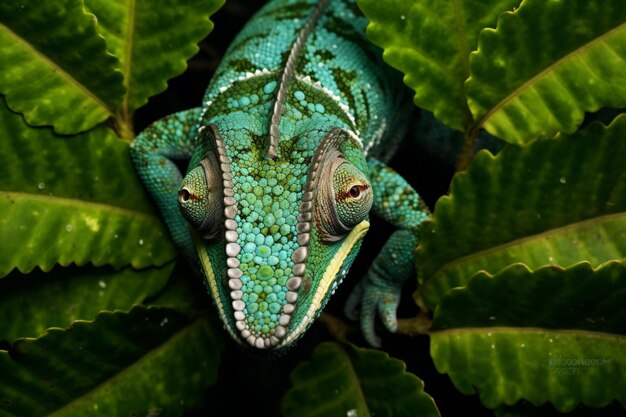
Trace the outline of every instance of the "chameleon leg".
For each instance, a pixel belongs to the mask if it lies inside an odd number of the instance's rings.
[[[178,249],[189,259],[195,259],[195,249],[189,234],[187,221],[182,217],[178,206],[177,195],[182,179],[182,175],[174,161],[190,159],[194,150],[197,125],[202,109],[196,108],[176,113],[161,119],[151,125],[139,134],[131,146],[131,157],[140,177],[163,216],[168,227],[172,238]]]
[[[380,346],[380,339],[375,333],[374,323],[376,315],[380,316],[385,328],[394,333],[398,327],[396,313],[400,298],[401,287],[406,280],[415,275],[414,270],[413,253],[418,241],[417,232],[421,223],[430,216],[430,212],[415,190],[397,173],[379,161],[372,160],[368,162],[370,170],[370,179],[374,194],[373,212],[398,228],[388,240],[364,277],[351,293],[346,305],[346,314],[353,319],[360,317],[360,323],[365,338],[372,346]],[[357,311],[360,304],[360,312]]]

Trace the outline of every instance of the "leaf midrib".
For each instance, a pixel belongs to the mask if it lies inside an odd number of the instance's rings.
[[[360,400],[364,406],[368,414],[364,417],[370,417],[371,413],[364,394],[362,389],[360,380],[353,366],[352,362],[350,358],[343,348],[344,347],[339,347],[338,350],[340,354],[347,364],[348,378],[353,381],[351,385],[355,387]]]
[[[19,199],[24,199],[26,198],[43,202],[62,205],[76,205],[91,208],[98,209],[109,212],[116,212],[123,213],[130,216],[137,217],[141,217],[158,222],[158,217],[150,213],[134,209],[103,203],[88,201],[75,198],[46,195],[40,195],[31,193],[15,191],[0,191],[0,196],[5,197],[13,197]]]
[[[124,379],[125,375],[131,372],[159,354],[161,349],[165,346],[184,336],[194,328],[203,324],[203,319],[197,319],[190,322],[179,330],[163,341],[162,343],[150,350],[132,363],[115,374],[109,377],[99,384],[90,389],[78,397],[63,405],[51,412],[47,417],[51,417],[60,413],[66,409],[87,400],[90,396],[95,394],[100,390],[105,389],[109,384],[113,384],[118,380]]]
[[[565,62],[571,58],[584,52],[588,49],[612,36],[616,32],[618,32],[626,26],[626,21],[603,34],[584,44],[555,61],[550,65],[532,77],[521,84],[505,97],[498,102],[481,117],[476,123],[478,129],[483,128],[492,116],[527,89],[536,82],[547,74],[555,70]]]
[[[622,335],[617,333],[612,333],[578,329],[557,329],[537,327],[530,326],[526,327],[496,326],[491,327],[457,327],[441,330],[432,330],[427,333],[430,335],[443,335],[463,333],[472,334],[488,332],[493,333],[505,334],[509,333],[517,335],[528,333],[535,333],[539,334],[552,333],[567,335],[601,338],[614,338],[626,342],[626,335]]]
[[[476,252],[454,259],[440,267],[427,277],[429,281],[431,278],[468,261],[493,253],[500,252],[508,248],[520,245],[533,240],[556,235],[566,232],[568,230],[580,228],[597,222],[601,223],[622,217],[626,217],[626,212],[621,212],[617,213],[609,214],[594,217],[577,222],[550,229],[543,232],[519,238]]]
[[[462,16],[462,6],[460,0],[453,0],[453,9],[456,32],[457,32],[457,39],[460,57],[460,78],[458,86],[459,86],[461,99],[459,103],[462,108],[463,118],[462,124],[464,127],[471,123],[473,117],[465,96],[465,82],[470,75],[469,58],[471,52],[467,40],[466,28],[463,23]]]
[[[460,62],[461,84],[461,88],[463,88],[463,83],[470,76],[469,62],[470,50],[467,46],[467,41],[466,30],[461,17],[462,13],[460,0],[453,0],[453,11],[459,51],[461,57]],[[466,101],[463,106],[469,111]]]
[[[38,50],[35,46],[19,35],[10,28],[1,22],[0,27],[4,28],[16,41],[23,44],[37,56],[42,61],[55,70],[53,71],[66,79],[69,83],[73,85],[85,95],[106,111],[109,116],[113,116],[114,113],[110,107],[92,91],[86,86],[80,82],[42,52]]]
[[[125,121],[130,119],[130,106],[131,82],[132,78],[131,76],[133,48],[134,46],[135,18],[136,0],[129,0],[128,7],[128,19],[125,38],[127,42],[124,42],[125,47],[124,56],[124,83],[126,87],[126,93],[124,97],[123,109]]]

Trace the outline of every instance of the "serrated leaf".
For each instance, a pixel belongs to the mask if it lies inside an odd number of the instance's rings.
[[[585,112],[593,112],[604,106],[620,108],[626,105],[626,3],[612,0],[571,0],[567,1],[525,0],[516,12],[502,14],[496,30],[481,31],[478,50],[470,59],[471,76],[466,85],[469,104],[478,126],[511,143],[525,143],[539,136],[552,136],[559,132],[573,133],[583,121]]]
[[[130,160],[127,143],[120,140],[108,129],[100,128],[69,138],[59,138],[48,128],[29,128],[18,114],[11,113],[3,104],[0,109],[0,277],[16,268],[25,273],[37,266],[47,272],[55,265],[83,264],[124,266],[129,264],[137,268],[165,264],[176,255],[165,227],[154,211],[137,178]]]
[[[523,265],[515,265],[492,276],[482,272],[472,278],[466,287],[452,290],[442,301],[436,310],[431,333],[431,353],[438,371],[448,373],[458,390],[467,394],[478,392],[483,403],[490,408],[503,404],[511,405],[524,398],[535,406],[550,402],[561,412],[569,412],[579,404],[594,407],[603,407],[615,399],[626,405],[626,305],[623,301],[626,294],[626,267],[620,262],[611,262],[594,271],[587,262],[564,270],[556,267],[545,267],[532,272]]]
[[[469,76],[469,57],[471,52],[476,49],[478,34],[485,27],[495,26],[496,20],[499,14],[518,5],[521,0],[492,0],[486,1],[456,0],[452,2],[444,0],[427,1],[376,0],[358,0],[358,5],[370,21],[367,31],[368,38],[377,45],[383,48],[385,61],[405,74],[404,82],[415,91],[414,101],[416,105],[433,112],[437,118],[455,129],[463,130],[471,124],[472,118],[465,95],[464,84]]]
[[[412,374],[406,372],[404,362],[391,358],[384,352],[333,343],[322,343],[315,350],[311,360],[298,366],[291,374],[292,387],[282,400],[283,416],[363,416],[436,416],[440,415],[431,397],[423,391],[423,382]]]
[[[575,329],[608,333],[626,334],[626,303],[621,302],[626,294],[626,267],[619,262],[612,261],[595,270],[586,261],[565,269],[553,266],[545,267],[532,271],[522,264],[513,265],[493,276],[487,273],[481,272],[472,278],[466,288],[458,288],[453,290],[446,296],[435,314],[433,328],[443,330],[461,327],[496,327],[500,326],[549,328],[556,329]]]
[[[173,310],[137,307],[129,312],[102,313],[92,322],[76,322],[68,330],[54,329],[36,339],[22,339],[13,344],[9,352],[0,350],[0,415],[22,417],[50,415],[78,417],[97,414],[105,416],[140,415],[180,416],[185,408],[199,405],[204,390],[216,381],[219,356],[223,345],[206,318],[191,319]]]
[[[94,16],[84,13],[81,0],[62,0],[48,1],[23,0],[0,2],[0,94],[4,94],[11,109],[23,114],[30,125],[52,125],[58,133],[71,134],[86,130],[114,115],[118,108],[124,94],[123,75],[116,69],[118,62],[116,58],[107,53],[104,39],[96,33]]]
[[[621,156],[626,152],[626,116],[621,115],[608,128],[597,123],[570,137],[535,142],[524,148],[506,148],[496,158],[485,152],[478,153],[467,172],[457,175],[452,182],[451,193],[437,202],[432,220],[423,225],[420,245],[416,254],[416,263],[423,286],[420,290],[429,306],[434,307],[445,293],[452,288],[465,285],[474,272],[483,270],[494,273],[513,263],[523,262],[532,269],[551,264],[566,266],[585,260],[596,266],[611,259],[623,259],[626,254],[626,173]]]
[[[175,0],[165,0],[157,3],[147,0],[126,0],[122,1],[100,0],[85,0],[85,7],[98,17],[98,31],[105,37],[110,52],[119,57],[120,62],[119,69],[124,73],[124,81],[127,91],[122,107],[123,117],[129,120],[134,110],[146,103],[149,97],[167,89],[167,80],[182,73],[186,68],[186,60],[192,57],[198,50],[197,43],[211,32],[213,24],[208,18],[223,5],[224,0],[190,0],[183,2]]]
[[[141,270],[135,270],[129,267],[116,271],[111,268],[76,267],[64,268],[57,267],[48,273],[34,271],[25,276],[15,271],[0,281],[0,315],[3,324],[0,328],[0,340],[12,342],[19,337],[37,337],[46,329],[53,327],[67,328],[74,320],[93,320],[100,311],[129,310],[133,305],[142,303],[146,298],[157,293],[164,287],[173,268],[173,263],[161,268],[148,268]]]

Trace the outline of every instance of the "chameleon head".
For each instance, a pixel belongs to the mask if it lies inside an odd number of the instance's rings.
[[[294,142],[289,154],[270,160],[255,146],[239,146],[234,154],[214,126],[209,126],[211,146],[200,163],[188,172],[179,191],[179,205],[183,215],[197,231],[195,241],[210,290],[227,329],[238,342],[262,349],[283,349],[299,338],[313,322],[347,272],[359,249],[362,239],[369,227],[368,217],[373,201],[373,193],[367,177],[367,165],[358,139],[350,132],[338,128],[328,132],[310,132]]]

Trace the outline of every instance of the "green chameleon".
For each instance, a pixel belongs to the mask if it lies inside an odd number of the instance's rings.
[[[206,91],[202,106],[165,117],[144,130],[133,143],[131,154],[138,173],[162,213],[177,247],[202,273],[225,327],[237,342],[260,349],[282,350],[300,338],[320,313],[354,261],[369,226],[369,211],[393,224],[397,228],[349,298],[346,309],[349,316],[360,316],[361,327],[369,344],[381,344],[373,328],[378,314],[389,331],[397,330],[396,312],[402,283],[413,274],[413,251],[417,243],[417,228],[429,215],[428,209],[411,186],[385,164],[403,134],[411,104],[399,75],[386,67],[379,51],[363,37],[367,22],[352,0],[273,0],[263,7],[234,40]],[[188,171],[183,179],[175,160],[189,160]]]

